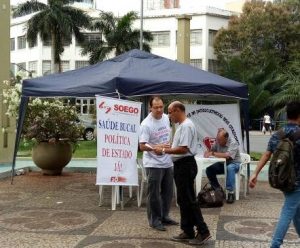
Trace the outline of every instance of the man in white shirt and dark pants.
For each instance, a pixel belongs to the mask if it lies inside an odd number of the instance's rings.
[[[170,155],[164,153],[159,155],[156,154],[153,150],[158,148],[162,150],[170,146],[171,135],[171,131],[169,119],[167,115],[163,113],[164,109],[164,105],[162,99],[157,96],[151,98],[149,102],[151,111],[141,124],[141,130],[139,140],[140,148],[143,152],[143,164],[146,170],[148,181],[147,215],[148,217],[149,225],[153,228],[160,231],[166,231],[165,225],[177,225],[178,223],[169,217],[169,212],[173,195],[173,163]]]
[[[185,107],[180,101],[173,101],[168,108],[169,117],[173,123],[178,123],[178,126],[176,130],[171,148],[156,148],[155,151],[158,154],[172,154],[172,158],[174,163],[174,175],[177,191],[177,200],[180,210],[181,221],[180,226],[183,232],[171,239],[181,242],[187,242],[193,245],[201,245],[211,238],[209,229],[203,218],[199,205],[196,200],[194,185],[194,181],[197,174],[197,165],[194,156],[196,155],[198,146],[198,137],[196,129],[192,121],[186,117],[185,111]],[[197,230],[196,236],[194,228],[198,229]]]

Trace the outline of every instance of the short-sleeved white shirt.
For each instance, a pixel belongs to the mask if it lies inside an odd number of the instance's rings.
[[[172,156],[173,161],[175,161],[179,159],[180,158],[188,156],[193,156],[197,154],[199,148],[198,135],[194,124],[190,119],[186,118],[177,128],[174,137],[172,145],[172,148],[180,146],[184,146],[188,148],[190,150],[185,154],[177,154]]]
[[[169,143],[171,139],[171,131],[169,119],[167,115],[165,114],[162,115],[162,118],[156,120],[152,115],[152,113],[148,113],[150,114],[143,120],[141,124],[139,142],[142,143],[147,143],[157,145],[155,144]],[[172,160],[170,154],[161,155],[157,155],[153,152],[149,151],[143,151],[143,161],[144,167],[161,168],[168,168],[173,166]]]
[[[264,123],[270,124],[271,122],[271,117],[269,115],[265,115],[264,118]]]

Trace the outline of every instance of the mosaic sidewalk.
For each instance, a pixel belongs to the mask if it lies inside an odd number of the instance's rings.
[[[55,247],[119,248],[163,248],[192,247],[186,244],[171,241],[170,237],[180,232],[179,227],[175,226],[167,227],[167,232],[160,232],[148,227],[146,217],[145,198],[141,208],[137,207],[136,195],[129,199],[128,194],[128,188],[124,188],[124,197],[125,205],[124,210],[110,211],[110,204],[111,190],[109,186],[104,188],[104,205],[99,207],[98,188],[95,184],[95,173],[65,173],[61,176],[53,177],[43,176],[38,172],[31,172],[15,177],[14,185],[10,184],[10,178],[0,180],[0,244],[1,248],[12,247]],[[259,183],[258,188],[254,190],[245,198],[243,197],[232,205],[225,204],[222,208],[203,209],[203,215],[213,236],[212,240],[202,247],[221,247],[236,248],[245,247],[249,248],[262,247],[269,247],[269,243],[282,203],[282,196],[280,192],[270,189],[267,183]],[[288,248],[300,247],[300,242],[294,228],[290,228],[283,247]],[[174,202],[171,214],[173,218],[179,220],[179,211]]]

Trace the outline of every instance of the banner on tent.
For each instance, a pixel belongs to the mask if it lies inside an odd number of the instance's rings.
[[[201,153],[211,148],[215,141],[216,136],[219,128],[225,128],[231,137],[239,144],[240,150],[243,153],[244,149],[242,138],[240,116],[239,104],[219,104],[217,105],[186,105],[186,111],[187,115],[194,123],[198,131],[200,138],[201,149]]]
[[[96,185],[138,185],[138,175],[136,163],[138,144],[138,136],[140,121],[141,107],[141,103],[105,97],[99,96],[96,97],[97,111],[97,172]]]

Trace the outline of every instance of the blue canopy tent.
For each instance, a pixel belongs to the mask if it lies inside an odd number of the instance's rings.
[[[246,131],[247,149],[249,153],[248,114],[248,91],[246,85],[197,68],[139,50],[135,49],[116,57],[100,63],[75,70],[62,73],[24,80],[23,84],[17,130],[16,141],[12,169],[12,175],[14,175],[15,161],[23,124],[24,118],[29,97],[95,97],[95,95],[104,95],[114,97],[120,96],[125,97],[143,97],[151,95],[155,95],[197,97],[213,97],[216,99],[233,99],[241,102],[243,118],[245,119],[244,127]]]

